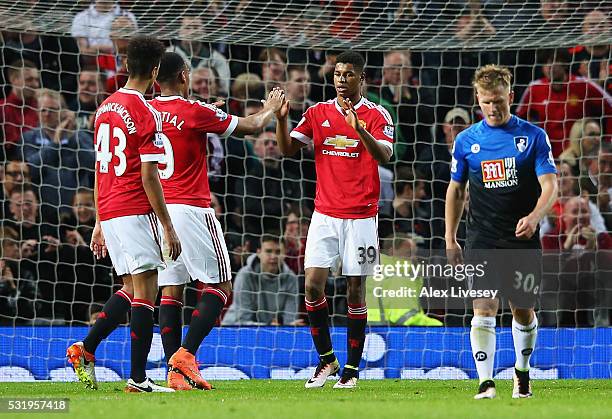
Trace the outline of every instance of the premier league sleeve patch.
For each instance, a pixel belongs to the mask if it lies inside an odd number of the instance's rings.
[[[383,134],[392,139],[394,138],[394,127],[391,125],[385,125],[385,126],[383,129]]]
[[[515,146],[519,152],[523,152],[527,149],[528,143],[528,137],[526,136],[518,136],[514,137],[514,142]]]

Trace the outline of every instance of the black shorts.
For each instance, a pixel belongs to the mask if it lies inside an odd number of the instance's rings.
[[[506,301],[510,301],[514,307],[525,308],[534,308],[537,302],[541,288],[542,274],[542,255],[539,240],[536,242],[532,240],[523,242],[511,241],[504,242],[499,240],[494,241],[468,236],[465,247],[464,258],[465,263],[480,264],[484,267],[484,273],[481,277],[473,276],[466,281],[469,289],[480,291],[489,290],[489,294],[497,290],[495,298]]]

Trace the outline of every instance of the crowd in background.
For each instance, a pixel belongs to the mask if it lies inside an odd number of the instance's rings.
[[[444,245],[444,198],[450,175],[450,153],[455,136],[482,118],[475,103],[470,80],[476,68],[489,62],[507,65],[514,74],[514,113],[545,128],[557,162],[560,197],[539,229],[545,256],[542,302],[544,324],[589,326],[610,324],[612,281],[612,206],[612,56],[610,45],[577,46],[567,49],[508,49],[477,52],[465,50],[364,52],[367,62],[363,96],[387,108],[397,126],[393,161],[380,169],[379,235],[384,253],[403,248],[442,249]],[[74,17],[70,37],[2,32],[0,90],[0,212],[0,323],[57,322],[89,322],[117,284],[109,259],[94,260],[88,246],[95,219],[92,193],[95,158],[92,117],[98,105],[127,81],[126,58],[127,41],[117,35],[138,28],[138,16],[121,7],[130,2],[95,1]],[[257,136],[243,138],[208,136],[209,179],[216,213],[222,223],[231,256],[235,293],[222,324],[299,325],[303,323],[303,261],[306,235],[313,206],[316,180],[312,148],[306,148],[293,158],[281,158],[273,124]],[[290,122],[295,127],[305,110],[314,103],[334,98],[333,73],[336,57],[366,30],[345,6],[334,20],[329,7],[306,1],[300,27],[295,17],[280,14],[275,22],[279,44],[304,45],[321,34],[337,39],[338,50],[265,47],[197,42],[204,18],[187,16],[180,21],[179,40],[167,40],[168,49],[182,54],[191,66],[191,98],[210,103],[224,99],[227,112],[245,117],[261,109],[261,100],[275,85],[283,88],[291,103]],[[476,34],[504,34],[515,15],[530,10],[542,28],[563,26],[572,2],[534,2],[534,9],[512,8],[517,3],[489,0],[439,12],[438,16],[448,16],[457,45],[467,45]],[[378,13],[377,26],[388,27],[417,19],[428,2],[404,1],[389,2],[369,1],[368,6]],[[582,9],[580,29],[586,36],[612,32],[610,9]],[[327,289],[335,324],[342,324],[346,312],[346,282],[340,275],[331,276]],[[428,314],[450,325],[463,320],[462,313],[433,311]],[[188,289],[187,306],[194,304],[200,284]],[[160,93],[154,84],[148,97]],[[248,7],[252,2],[241,1],[237,7]],[[210,2],[211,6],[222,7],[223,1]],[[342,1],[329,2],[341,8]]]

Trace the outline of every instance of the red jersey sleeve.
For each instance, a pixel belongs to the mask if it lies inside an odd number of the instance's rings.
[[[309,144],[312,143],[313,133],[312,123],[313,113],[313,108],[311,107],[306,110],[297,126],[291,131],[290,136],[295,139],[305,144]]]
[[[371,128],[366,127],[369,133],[378,141],[389,148],[393,153],[394,131],[394,126],[393,121],[388,111],[379,105],[374,109],[376,110],[375,115],[376,115],[373,119],[373,124]]]
[[[144,115],[142,123],[143,128],[143,135],[140,136],[141,142],[139,145],[138,150],[141,162],[158,162],[163,159],[165,151],[164,150],[164,144],[162,135],[162,121],[161,116],[151,105],[147,103],[147,106],[150,112]]]
[[[221,109],[213,105],[198,101],[194,101],[193,109],[192,122],[197,130],[200,131],[217,134],[223,137],[228,137],[233,133],[238,123],[238,117],[227,113]]]

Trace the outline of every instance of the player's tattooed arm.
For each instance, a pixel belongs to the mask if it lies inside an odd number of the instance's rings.
[[[360,123],[355,109],[350,99],[344,98],[342,102],[342,107],[345,113],[345,119],[348,124],[354,128],[364,145],[366,149],[379,164],[385,164],[389,162],[392,155],[392,150],[375,139]]]
[[[530,239],[534,234],[540,221],[549,213],[550,209],[556,200],[557,199],[558,189],[556,176],[553,172],[539,176],[538,178],[541,188],[541,193],[534,209],[531,213],[519,220],[516,227],[515,236],[520,239]]]
[[[446,250],[448,261],[453,265],[462,263],[462,253],[461,248],[457,241],[457,231],[464,210],[467,193],[467,184],[451,180],[447,189],[445,204],[445,223],[446,229],[445,234]]]
[[[163,227],[164,233],[164,244],[169,250],[169,255],[173,260],[177,259],[181,252],[181,245],[172,223],[167,209],[157,168],[157,162],[142,162],[141,169],[141,175],[144,188],[149,201],[155,213]]]
[[[263,109],[256,113],[247,117],[240,117],[234,133],[237,135],[254,134],[263,130],[271,120],[275,113],[279,111],[282,106],[285,99],[284,91],[276,86],[275,88],[270,91],[267,99],[263,103]]]
[[[276,138],[279,149],[284,156],[294,156],[300,149],[306,145],[305,143],[291,138],[288,127],[289,101],[285,97],[279,110],[275,113],[277,121],[276,128]]]

